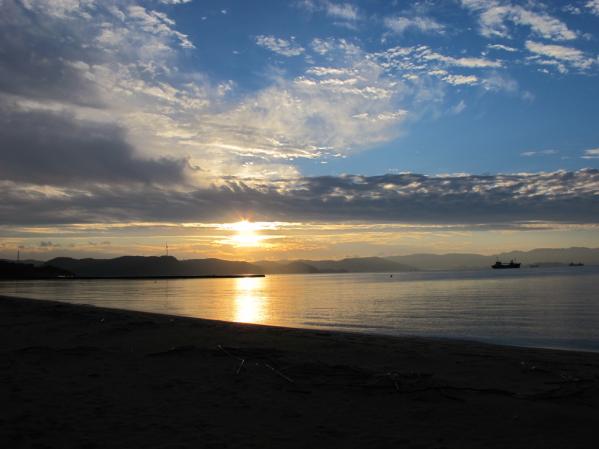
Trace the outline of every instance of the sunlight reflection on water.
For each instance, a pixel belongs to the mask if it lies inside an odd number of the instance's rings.
[[[237,278],[235,282],[234,316],[233,321],[247,323],[262,323],[266,321],[267,317],[268,302],[263,290],[264,278]]]
[[[507,273],[495,270],[472,272],[428,272],[385,274],[276,275],[257,278],[154,280],[98,280],[0,281],[0,294],[69,301],[94,305],[221,320],[298,327],[347,330],[382,334],[451,337],[520,345],[599,350],[599,267],[568,268],[524,270]]]

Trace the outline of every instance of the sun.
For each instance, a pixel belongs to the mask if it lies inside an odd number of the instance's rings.
[[[263,228],[257,223],[253,223],[246,220],[231,224],[231,229],[237,233],[230,239],[235,246],[242,247],[255,247],[260,246],[265,237],[258,234],[257,232]]]

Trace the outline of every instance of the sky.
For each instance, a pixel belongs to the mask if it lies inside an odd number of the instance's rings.
[[[126,254],[159,255],[167,252],[180,258],[217,257],[246,260],[399,255],[420,252],[474,252],[486,254],[539,247],[599,246],[599,0],[554,2],[487,0],[406,1],[272,0],[0,0],[0,257],[46,259],[57,256],[110,257]]]

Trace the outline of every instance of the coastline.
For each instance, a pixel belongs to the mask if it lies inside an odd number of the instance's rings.
[[[240,278],[262,278],[267,276],[264,274],[231,274],[229,275],[160,275],[138,276],[64,276],[42,277],[6,277],[0,278],[3,281],[16,281],[39,280],[50,281],[48,280],[61,281],[95,280],[168,280],[191,279],[227,279],[231,278],[235,279]]]
[[[503,346],[466,341],[412,337],[399,337],[242,324],[31,299],[0,297],[0,371],[3,393],[0,444],[4,447],[269,447],[412,447],[429,448],[508,447],[594,447],[594,429],[599,419],[599,353]]]

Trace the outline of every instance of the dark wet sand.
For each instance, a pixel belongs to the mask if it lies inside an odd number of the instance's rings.
[[[506,347],[454,341],[384,337],[255,326],[70,305],[61,303],[0,297],[0,448],[457,448],[599,448],[599,354]]]

